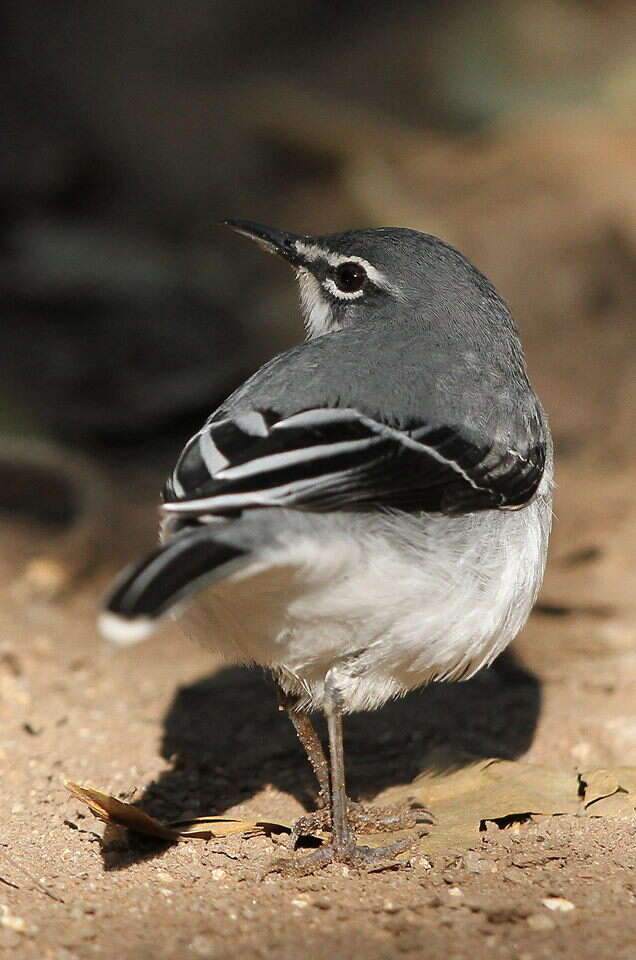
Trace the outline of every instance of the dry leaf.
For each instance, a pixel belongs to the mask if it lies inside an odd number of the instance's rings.
[[[268,835],[272,833],[290,832],[290,826],[264,821],[250,821],[225,817],[208,816],[165,824],[150,816],[133,804],[121,801],[90,786],[82,786],[67,780],[64,785],[76,797],[87,805],[94,815],[108,823],[114,823],[125,827],[134,832],[170,841],[177,841],[183,839],[202,839],[206,840],[240,834],[246,836]]]
[[[476,844],[486,823],[521,820],[530,815],[583,814],[587,816],[632,817],[636,815],[636,767],[617,767],[611,770],[598,769],[578,774],[569,770],[553,770],[542,766],[493,758],[479,758],[442,749],[428,754],[424,770],[411,783],[386,790],[373,801],[378,806],[406,806],[412,802],[431,811],[434,818],[426,836],[415,843],[424,853],[460,852]],[[211,816],[161,823],[132,804],[120,801],[91,787],[67,782],[66,787],[102,820],[122,825],[135,832],[169,840],[220,838],[238,834],[248,837],[290,831],[290,825],[263,820],[253,821]],[[361,837],[361,842],[372,846],[387,845],[410,835],[412,831],[401,830]]]
[[[586,804],[586,815],[594,817],[621,818],[633,817],[635,813],[636,797],[623,791],[620,791],[610,796],[604,797],[590,804]]]
[[[191,820],[183,821],[171,821],[167,826],[178,833],[179,838],[211,839],[239,834],[248,837],[281,833],[291,833],[290,825],[266,821],[249,821],[224,817],[202,816]]]
[[[605,788],[615,784],[616,789],[621,789],[630,794],[636,794],[636,767],[624,766],[618,766],[609,770],[601,769],[586,771],[580,774],[580,779],[585,788],[585,804],[603,796],[607,796],[614,792],[610,790],[606,792]]]
[[[587,816],[616,818],[631,817],[635,816],[636,800],[636,767],[617,767],[611,770],[599,769],[585,772],[580,775],[580,781],[584,788],[584,809]]]
[[[616,776],[622,789],[631,794],[636,794],[636,767],[630,766],[619,766],[615,768]]]
[[[519,819],[531,814],[576,814],[580,807],[577,776],[574,772],[554,770],[521,762],[496,759],[478,759],[448,751],[434,751],[427,757],[426,768],[411,784],[386,790],[378,799],[378,803],[394,805],[415,801],[424,805],[433,815],[435,822],[429,829],[429,834],[421,842],[426,852],[459,851],[478,842],[482,825],[486,822]],[[390,842],[390,835],[386,835],[386,842]]]
[[[73,795],[86,804],[94,815],[103,821],[124,826],[135,832],[167,840],[177,840],[179,836],[177,832],[164,825],[132,804],[121,801],[88,785],[83,786],[67,780],[64,785]]]
[[[603,769],[600,769],[580,774],[580,780],[584,788],[584,807],[587,808],[601,799],[609,797],[618,792],[620,788],[620,784],[615,772]]]

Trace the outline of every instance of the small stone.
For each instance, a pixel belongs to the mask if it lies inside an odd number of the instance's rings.
[[[459,887],[455,886],[448,889],[448,895],[452,897],[463,897],[463,892]]]
[[[226,876],[226,871],[222,868],[216,868],[211,871],[210,875],[212,879],[218,881],[222,879],[222,878]]]
[[[467,851],[463,857],[463,863],[464,867],[468,872],[477,874],[493,872],[493,864],[488,860],[475,851]]]
[[[570,901],[564,898],[558,897],[549,897],[542,900],[543,905],[550,910],[557,912],[569,912],[575,909],[575,905]]]
[[[523,884],[527,882],[526,878],[520,869],[514,867],[512,868],[506,868],[502,874],[503,878],[507,881],[514,884]]]
[[[27,925],[23,918],[14,915],[10,913],[9,908],[5,905],[0,905],[0,924],[7,929],[19,934],[25,934],[27,931]]]

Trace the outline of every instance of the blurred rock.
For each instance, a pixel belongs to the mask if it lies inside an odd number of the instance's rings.
[[[158,242],[145,235],[111,228],[93,221],[87,224],[47,220],[21,221],[8,238],[8,249],[1,261],[4,293],[2,306],[11,321],[7,326],[0,366],[4,387],[40,420],[58,432],[80,435],[135,433],[223,398],[248,369],[255,341],[248,347],[245,329],[236,315],[235,292],[238,271],[230,269],[212,246],[205,251]]]

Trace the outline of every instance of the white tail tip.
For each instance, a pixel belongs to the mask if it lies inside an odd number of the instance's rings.
[[[140,617],[130,620],[108,611],[104,611],[98,618],[98,628],[104,638],[121,647],[133,646],[151,635],[156,626],[156,621],[148,617]]]

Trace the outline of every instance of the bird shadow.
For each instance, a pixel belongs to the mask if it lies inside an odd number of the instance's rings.
[[[304,808],[312,809],[318,791],[302,749],[284,712],[278,709],[274,681],[261,671],[232,667],[223,669],[179,689],[165,715],[161,754],[172,766],[147,786],[135,803],[152,816],[169,820],[207,814],[219,814],[257,794],[267,784],[295,797]],[[370,801],[387,787],[410,782],[422,769],[427,753],[443,745],[459,755],[513,759],[527,750],[532,741],[541,709],[541,689],[537,677],[521,665],[513,652],[507,651],[491,666],[466,683],[434,684],[385,705],[381,710],[355,714],[345,719],[345,746],[349,795]],[[107,869],[121,868],[159,855],[167,845],[143,838],[132,838],[125,855],[118,857],[115,865],[106,854],[104,860]],[[316,716],[317,729],[324,739],[325,732],[323,720]]]

